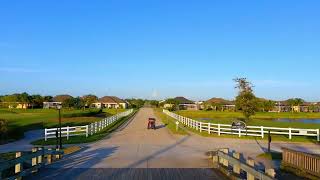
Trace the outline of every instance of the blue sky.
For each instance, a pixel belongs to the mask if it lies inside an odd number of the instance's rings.
[[[232,79],[236,77],[246,77],[253,82],[257,96],[275,99],[285,99],[291,97],[300,97],[312,101],[320,101],[320,81],[319,77],[320,53],[320,1],[238,1],[186,1],[144,0],[126,1],[122,0],[94,1],[31,1],[1,0],[0,8],[0,94],[23,92],[55,95],[68,93],[74,96],[93,93],[99,96],[114,95],[125,98],[138,97],[159,99],[174,96],[185,96],[195,100],[217,97],[232,99],[236,93]]]

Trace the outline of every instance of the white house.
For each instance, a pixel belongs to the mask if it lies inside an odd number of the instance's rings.
[[[117,97],[113,96],[105,96],[101,98],[98,101],[98,102],[92,104],[93,107],[98,108],[106,108],[113,109],[124,108],[124,109],[128,108],[128,103],[125,101]]]

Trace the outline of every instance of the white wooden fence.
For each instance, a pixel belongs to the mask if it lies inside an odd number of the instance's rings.
[[[196,129],[197,131],[204,132],[208,132],[208,134],[211,134],[216,133],[220,136],[222,134],[227,134],[238,135],[239,137],[244,136],[254,136],[264,138],[265,134],[267,134],[270,130],[270,134],[284,135],[288,135],[289,139],[292,139],[292,136],[307,136],[316,137],[318,142],[319,140],[320,142],[320,133],[319,129],[310,129],[286,128],[275,127],[253,126],[247,126],[246,129],[236,129],[232,128],[232,125],[224,124],[204,123],[206,122],[197,121],[171,112],[167,110],[163,110],[163,113],[177,120],[190,128]]]
[[[111,124],[120,119],[123,117],[130,115],[133,111],[133,109],[131,109],[126,111],[104,119],[100,121],[92,123],[88,125],[82,126],[77,126],[69,127],[69,126],[61,128],[61,136],[63,137],[67,137],[68,140],[70,138],[68,137],[77,136],[84,136],[89,137],[87,136],[92,135],[102,130],[107,127]],[[58,127],[54,128],[51,128],[45,129],[45,141],[47,141],[47,139],[54,138],[56,138],[56,132],[57,130],[59,134],[60,133]]]

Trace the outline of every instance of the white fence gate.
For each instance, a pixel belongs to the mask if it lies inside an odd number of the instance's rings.
[[[316,137],[318,142],[319,140],[320,142],[320,133],[319,129],[309,129],[287,128],[274,127],[254,126],[247,126],[246,129],[236,129],[232,128],[232,125],[224,124],[219,124],[207,123],[199,121],[194,120],[171,112],[167,110],[163,110],[163,113],[177,120],[187,126],[201,132],[206,131],[210,134],[215,133],[216,133],[220,136],[222,134],[227,134],[238,135],[239,137],[244,136],[254,136],[264,138],[265,134],[267,134],[270,130],[270,134],[284,135],[288,135],[289,139],[292,139],[292,136],[307,136]]]
[[[108,117],[100,121],[92,123],[88,125],[82,126],[77,126],[69,127],[69,126],[61,128],[61,136],[63,137],[67,137],[68,140],[70,138],[68,137],[77,136],[84,136],[89,137],[87,136],[92,135],[102,130],[107,127],[111,124],[120,119],[123,117],[130,115],[133,111],[133,109],[130,109],[130,110],[114,115],[115,116]],[[45,141],[47,141],[47,139],[54,138],[56,138],[56,134],[57,130],[60,134],[58,126],[57,128],[51,128],[45,129]]]

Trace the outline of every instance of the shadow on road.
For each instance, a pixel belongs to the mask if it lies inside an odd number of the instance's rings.
[[[76,179],[81,176],[81,174],[93,167],[104,159],[111,156],[118,148],[119,147],[114,147],[110,148],[101,148],[94,150],[89,150],[85,148],[76,154],[64,157],[63,159],[40,170],[40,172],[34,175],[28,176],[26,179],[62,179]]]

